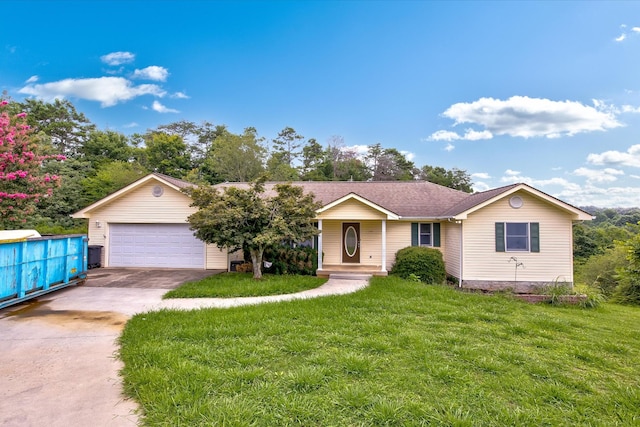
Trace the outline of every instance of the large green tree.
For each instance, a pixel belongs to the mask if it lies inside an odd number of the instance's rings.
[[[97,171],[95,175],[88,177],[80,181],[88,204],[92,203],[112,193],[141,178],[149,172],[137,162],[112,161],[101,166]]]
[[[129,144],[129,140],[126,135],[110,130],[105,131],[97,130],[91,132],[79,151],[83,159],[91,163],[93,169],[98,169],[105,164],[114,161],[122,161],[126,162],[132,159],[134,155],[134,148]]]
[[[220,125],[215,126],[206,120],[199,124],[185,120],[180,121],[158,126],[157,131],[163,132],[172,135],[180,136],[187,146],[194,167],[200,167],[205,160],[214,140],[226,130],[226,126]]]
[[[195,235],[201,240],[232,251],[243,249],[249,250],[253,266],[253,275],[255,279],[261,279],[263,255],[266,248],[273,247],[285,241],[299,242],[307,240],[318,233],[312,222],[316,211],[322,205],[315,201],[313,195],[304,194],[301,187],[288,184],[279,184],[275,186],[275,196],[266,195],[263,179],[253,182],[247,189],[231,186],[219,190],[213,187],[203,186],[186,190],[191,196],[193,200],[192,206],[199,208],[197,212],[189,216],[188,220]]]
[[[56,100],[51,103],[47,103],[41,100],[31,99],[27,99],[19,105],[22,110],[27,113],[27,118],[28,124],[32,127],[34,134],[42,132],[50,139],[52,145],[62,154],[68,157],[72,157],[77,156],[85,143],[89,138],[90,133],[96,128],[83,113],[77,111],[74,105],[69,100]]]
[[[182,178],[192,169],[192,165],[187,145],[179,135],[172,135],[162,132],[153,131],[144,136],[144,141],[146,148],[142,150],[139,161],[146,169],[178,178]]]
[[[325,181],[329,179],[326,173],[328,163],[326,153],[322,146],[313,138],[308,140],[302,151],[302,164],[300,176],[300,179],[314,181]]]
[[[426,165],[421,168],[420,175],[421,179],[444,186],[469,193],[473,193],[472,182],[470,175],[464,170],[455,168],[448,170],[442,167],[437,167]]]
[[[261,145],[262,140],[257,135],[255,128],[248,128],[240,135],[234,134],[225,129],[215,139],[203,164],[203,169],[210,175],[215,178],[215,182],[246,182],[255,180],[264,173],[264,160],[267,150]]]
[[[375,181],[405,181],[414,179],[415,168],[414,164],[395,148],[381,149],[380,144],[369,147],[369,153],[368,158],[372,157],[371,155],[375,153],[375,163],[371,170],[372,179]]]
[[[640,305],[640,232],[624,243],[628,263],[625,268],[619,271],[619,284],[615,290],[613,296],[613,300],[625,304],[629,304]]]

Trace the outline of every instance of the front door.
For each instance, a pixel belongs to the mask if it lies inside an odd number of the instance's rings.
[[[342,261],[345,263],[360,263],[360,223],[343,223],[343,254]]]

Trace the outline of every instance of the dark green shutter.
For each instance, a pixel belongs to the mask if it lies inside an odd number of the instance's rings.
[[[441,227],[440,223],[435,223],[432,225],[433,229],[433,246],[435,247],[439,247],[441,246],[440,231]]]
[[[504,227],[504,223],[500,222],[496,223],[495,224],[495,248],[496,252],[505,252],[505,241],[504,234],[505,232]]]
[[[539,228],[539,223],[530,223],[530,238],[531,252],[540,252]]]
[[[419,224],[417,223],[412,223],[411,226],[411,245],[414,246],[419,246]]]

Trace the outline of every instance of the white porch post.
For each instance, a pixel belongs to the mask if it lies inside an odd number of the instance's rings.
[[[381,270],[382,272],[386,272],[386,224],[386,219],[383,219],[381,224],[382,248],[381,260],[382,264]]]
[[[318,247],[316,248],[318,252],[318,270],[322,270],[322,260],[323,248],[322,250],[323,244],[322,225],[322,221],[320,218],[318,221],[318,229],[320,233],[319,232],[318,239]]]

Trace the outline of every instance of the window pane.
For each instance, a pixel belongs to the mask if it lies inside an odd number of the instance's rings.
[[[529,228],[528,223],[506,223],[506,249],[509,251],[525,251],[529,250]]]
[[[525,236],[527,235],[528,227],[528,223],[507,223],[507,235],[514,235]]]
[[[420,229],[419,244],[422,246],[431,246],[431,224],[420,224]]]

